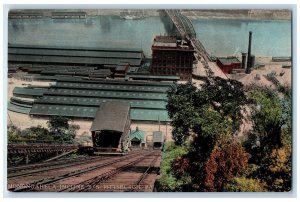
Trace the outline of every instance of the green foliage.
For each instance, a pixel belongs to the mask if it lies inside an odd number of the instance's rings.
[[[7,125],[8,142],[11,143],[73,143],[76,135],[76,133],[80,127],[78,126],[80,125],[70,124],[68,122],[69,120],[65,118],[61,117],[53,117],[48,121],[48,125],[50,129],[50,130],[39,125],[24,129],[25,130],[20,130],[20,129],[13,125]]]
[[[76,131],[80,128],[79,125],[69,124],[69,119],[65,117],[56,116],[52,116],[47,123],[50,130],[50,134],[53,136],[56,141],[56,142],[63,143],[73,143],[76,135]]]
[[[167,107],[172,123],[173,129],[172,134],[176,145],[183,145],[190,141],[190,145],[187,153],[173,160],[171,168],[171,172],[177,181],[184,181],[188,175],[189,182],[181,186],[183,191],[194,191],[217,190],[222,189],[213,183],[212,187],[207,188],[207,179],[212,176],[217,175],[224,176],[222,165],[216,163],[216,173],[208,173],[206,169],[212,153],[218,142],[223,141],[233,141],[232,136],[239,128],[243,117],[242,112],[244,106],[247,102],[246,96],[243,90],[243,85],[239,82],[232,80],[227,80],[217,77],[212,77],[204,82],[198,90],[192,83],[175,86],[168,94],[168,102]],[[217,161],[226,160],[232,163],[241,162],[235,165],[238,170],[246,166],[248,158],[240,158],[246,156],[244,150],[240,149],[236,149],[238,159],[234,159],[234,155],[228,160],[228,156],[222,155]],[[225,181],[235,176],[227,177]],[[225,152],[230,152],[229,150],[234,148],[229,148]],[[232,175],[238,174],[234,172]]]
[[[158,191],[168,192],[175,191],[182,191],[181,185],[188,183],[190,181],[188,176],[183,176],[181,180],[177,180],[175,177],[175,174],[172,169],[172,165],[174,161],[174,159],[178,158],[187,153],[187,147],[177,146],[173,143],[175,142],[167,142],[165,146],[165,150],[163,154],[163,159],[160,167],[160,171],[161,177],[158,181],[156,185]]]
[[[288,89],[284,90],[285,94],[280,94],[272,89],[253,86],[249,91],[249,97],[252,102],[252,113],[253,131],[248,136],[248,140],[245,141],[245,146],[252,156],[250,161],[258,166],[258,169],[250,175],[251,177],[258,178],[266,182],[268,190],[273,191],[289,191],[291,188],[291,170],[292,148],[291,133],[292,135],[292,126],[291,95]]]
[[[69,128],[69,124],[68,123],[69,119],[65,117],[57,116],[52,116],[54,117],[50,117],[49,121],[47,123],[51,133],[56,134],[54,135],[59,135],[63,133]]]
[[[241,177],[235,177],[237,178],[233,178],[231,181],[224,185],[224,191],[231,192],[265,192],[267,191],[265,183],[261,182],[260,180],[256,179]]]
[[[168,94],[168,102],[167,107],[173,128],[172,134],[176,145],[190,145],[182,155],[169,156],[167,160],[167,167],[162,174],[161,180],[165,182],[164,191],[209,191],[289,191],[291,187],[291,162],[292,154],[291,135],[292,129],[291,90],[282,88],[278,91],[263,87],[252,86],[245,92],[242,84],[236,81],[213,77],[208,80],[198,89],[191,83],[175,86]],[[243,109],[250,108],[253,130],[245,136],[245,140],[242,145],[236,140],[234,135],[240,127],[243,118]]]
[[[173,131],[172,135],[174,140],[177,145],[181,145],[194,133],[199,134],[199,133],[208,135],[220,133],[233,133],[238,130],[243,116],[241,112],[243,107],[247,102],[243,89],[242,83],[232,80],[226,80],[219,77],[213,77],[200,86],[200,91],[191,83],[178,85],[168,92],[168,101],[167,108],[169,115],[172,120]],[[215,131],[219,129],[221,131]]]

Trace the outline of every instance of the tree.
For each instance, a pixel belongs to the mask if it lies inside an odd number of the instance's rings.
[[[48,122],[48,126],[50,130],[50,134],[53,135],[54,139],[58,142],[63,143],[73,143],[76,135],[76,131],[80,128],[79,125],[71,124],[69,124],[69,119],[65,117],[55,116],[54,116],[50,118]]]
[[[248,154],[239,142],[233,141],[222,141],[217,144],[212,152],[211,152],[209,160],[206,162],[205,169],[206,173],[205,178],[205,183],[206,191],[223,191],[224,185],[234,178],[242,174],[247,168],[250,155]]]
[[[12,124],[9,124],[7,127],[7,133],[8,139],[8,143],[10,143],[20,140],[20,136],[21,132],[20,128],[19,128],[16,126]]]
[[[239,82],[232,80],[227,80],[217,77],[212,77],[202,84],[199,90],[191,83],[183,84],[175,86],[172,90],[168,92],[168,100],[167,109],[172,120],[171,124],[173,127],[172,135],[174,140],[177,145],[189,144],[189,149],[187,153],[175,159],[173,163],[172,170],[177,180],[183,181],[183,176],[191,178],[189,183],[182,186],[182,191],[203,191],[208,190],[208,178],[216,174],[207,172],[208,164],[212,157],[217,158],[217,156],[211,156],[219,141],[228,141],[233,142],[233,136],[239,129],[243,117],[242,112],[245,104],[247,104],[247,99],[243,89],[243,85]],[[239,167],[232,162],[239,162],[241,167],[246,166],[247,162],[246,157],[241,159],[245,161],[244,164],[236,159],[230,157],[228,161]],[[232,173],[232,177],[228,178],[225,173],[219,172],[220,165],[216,165],[216,171],[218,174],[222,173],[224,182],[233,177],[236,173]],[[237,157],[244,157],[246,152],[242,149],[236,149]],[[228,156],[221,155],[219,161],[228,160]],[[213,185],[212,189],[222,189]],[[228,147],[228,150],[233,149],[233,147]],[[230,151],[221,151],[230,153]]]
[[[69,122],[68,124],[69,119],[65,117],[57,116],[52,116],[47,123],[51,133],[55,134],[56,135],[60,135],[66,131],[69,127]]]
[[[292,132],[291,123],[291,94],[288,89],[285,90],[280,94],[272,89],[253,86],[249,89],[248,95],[252,103],[252,115],[253,129],[248,136],[248,140],[244,143],[247,150],[253,157],[249,161],[258,165],[257,171],[252,173],[251,177],[260,179],[265,181],[270,191],[289,191],[291,188],[291,163],[292,153],[291,136]]]
[[[173,131],[172,135],[176,144],[181,145],[188,139],[193,132],[197,134],[202,131],[202,127],[206,127],[206,130],[209,130],[207,125],[202,124],[206,122],[206,116],[203,116],[203,112],[208,112],[213,118],[224,119],[231,124],[229,129],[231,133],[237,132],[242,121],[243,116],[242,114],[242,110],[247,101],[246,96],[243,90],[243,86],[240,82],[233,80],[226,80],[219,77],[213,77],[208,79],[201,85],[199,90],[190,82],[184,85],[180,84],[172,88],[168,93],[168,99],[167,110],[172,121]],[[218,128],[214,126],[214,130]]]
[[[161,176],[158,180],[155,185],[158,191],[168,192],[173,191],[183,191],[182,187],[184,184],[188,184],[190,181],[188,175],[182,175],[182,176],[181,180],[177,180],[175,176],[179,173],[174,173],[177,171],[172,168],[174,166],[173,164],[173,160],[187,153],[187,147],[177,146],[173,143],[175,142],[167,142],[166,144],[162,162],[160,168],[160,176]]]
[[[242,177],[235,177],[229,182],[224,185],[224,191],[231,192],[264,192],[268,191],[266,187],[266,184],[257,179],[248,178]]]

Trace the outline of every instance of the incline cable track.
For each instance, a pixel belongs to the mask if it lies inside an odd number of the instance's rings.
[[[103,160],[108,158],[110,157],[95,157],[82,160],[84,159],[79,159],[75,161],[68,162],[66,162],[70,164],[63,165],[62,162],[60,162],[53,164],[47,164],[47,166],[50,166],[45,168],[45,166],[41,165],[33,166],[28,168],[24,168],[19,172],[9,173],[8,174],[7,179],[11,178],[23,176],[29,175],[42,172],[58,169],[65,168],[78,165],[84,164],[92,161],[99,160]],[[21,172],[21,171],[25,170],[25,172]],[[42,168],[40,169],[37,168]],[[39,170],[36,170],[37,169]]]
[[[94,190],[99,191],[98,187],[101,182],[104,182],[127,170],[131,168],[135,165],[143,161],[148,157],[154,156],[154,158],[151,162],[150,164],[135,184],[137,185],[140,184],[147,175],[149,171],[157,160],[160,155],[157,155],[158,151],[152,151],[144,155],[143,155],[137,159],[128,163],[124,165],[118,166],[114,169],[108,171],[100,175],[84,181],[70,188],[65,189],[60,191],[77,192],[84,192]]]
[[[138,158],[139,160],[152,153],[153,153],[153,151],[149,152],[137,152],[136,153],[125,156],[120,157],[111,161],[104,163],[100,163],[96,165],[82,169],[73,171],[62,175],[51,177],[40,179],[29,183],[25,186],[19,187],[14,187],[9,189],[10,191],[14,191],[18,192],[23,191],[33,191],[40,187],[60,181],[70,178],[78,176],[84,174],[110,166],[114,166],[118,164],[119,163],[124,162],[130,160],[132,163],[132,159],[134,159]]]

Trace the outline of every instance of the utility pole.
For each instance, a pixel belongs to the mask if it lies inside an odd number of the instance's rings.
[[[160,119],[158,114],[158,118],[159,128],[159,132],[160,130]]]

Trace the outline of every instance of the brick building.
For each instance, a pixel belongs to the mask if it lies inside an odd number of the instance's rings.
[[[152,58],[151,73],[155,75],[174,75],[179,76],[181,80],[192,80],[193,63],[194,59],[195,59],[194,54],[194,49],[189,41],[182,40],[178,40],[173,36],[156,36],[153,43],[152,48]]]
[[[217,64],[224,73],[229,74],[231,73],[233,69],[241,69],[241,62],[236,58],[238,57],[219,57],[216,62]]]

